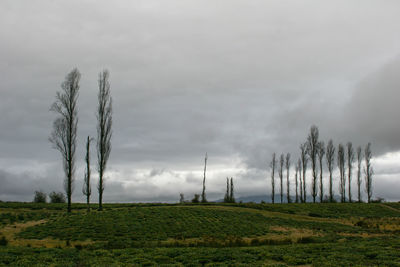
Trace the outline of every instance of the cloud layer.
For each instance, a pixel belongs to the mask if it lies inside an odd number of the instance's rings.
[[[372,142],[374,155],[383,158],[400,149],[400,127],[397,121],[399,92],[400,48],[400,18],[396,12],[400,6],[397,1],[335,1],[327,4],[317,1],[167,1],[121,1],[115,4],[95,1],[43,2],[39,5],[28,1],[3,1],[0,5],[0,56],[0,70],[4,78],[0,87],[0,168],[1,186],[0,199],[7,200],[23,199],[30,200],[39,183],[44,190],[63,190],[60,157],[47,141],[54,115],[48,110],[66,74],[76,65],[82,73],[79,107],[79,120],[75,201],[83,200],[81,189],[83,173],[85,135],[95,136],[95,115],[98,72],[105,68],[111,71],[111,88],[114,101],[114,135],[105,201],[147,201],[176,200],[180,191],[190,195],[200,191],[204,153],[209,152],[209,194],[211,198],[222,198],[226,176],[235,176],[239,195],[263,194],[269,192],[268,163],[273,152],[292,153],[293,160],[297,157],[299,144],[304,141],[311,124],[318,124],[323,140],[333,139],[335,143],[351,141],[357,146]],[[399,174],[397,166],[394,162],[390,174],[376,175],[378,195],[397,200],[394,188]]]

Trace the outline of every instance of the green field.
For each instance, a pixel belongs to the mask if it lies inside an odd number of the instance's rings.
[[[93,209],[90,213],[86,213],[86,206],[82,204],[73,204],[73,212],[68,216],[64,204],[0,203],[0,235],[2,239],[0,247],[0,265],[33,266],[230,266],[400,266],[400,203],[371,203],[275,204],[208,204],[204,205],[132,204],[106,204],[102,213]]]

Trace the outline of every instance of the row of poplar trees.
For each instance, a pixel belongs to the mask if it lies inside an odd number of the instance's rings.
[[[362,184],[361,169],[362,162],[364,159],[364,173],[365,189],[368,203],[371,202],[373,169],[371,163],[372,156],[370,143],[367,144],[363,151],[361,147],[358,147],[355,153],[352,143],[349,141],[345,147],[342,143],[338,145],[337,151],[331,139],[325,147],[324,142],[319,140],[319,131],[316,126],[312,126],[306,142],[300,145],[300,157],[295,166],[295,203],[299,202],[303,203],[307,202],[307,191],[306,182],[308,163],[310,163],[312,173],[311,190],[311,194],[314,204],[316,201],[319,193],[319,202],[335,202],[333,188],[333,172],[335,168],[335,154],[337,159],[336,162],[339,172],[339,193],[341,202],[353,202],[351,189],[352,181],[353,165],[356,160],[357,166],[357,201],[362,202],[361,191]],[[290,177],[291,157],[290,153],[280,155],[279,163],[275,153],[273,153],[270,165],[271,169],[271,178],[272,190],[271,195],[272,199],[272,203],[275,203],[275,172],[278,172],[280,184],[280,202],[283,203],[283,194],[284,172],[286,169],[286,195],[288,204],[292,202],[290,191]],[[324,200],[324,182],[323,178],[324,162],[324,157],[327,169],[329,171],[328,198]],[[348,195],[346,200],[346,186]],[[319,189],[318,186],[318,178],[319,180]]]
[[[67,211],[71,213],[71,198],[74,187],[75,173],[76,164],[75,163],[75,156],[77,139],[78,117],[77,102],[79,94],[81,73],[75,67],[66,77],[64,81],[61,85],[61,91],[56,93],[56,100],[49,109],[57,114],[57,116],[53,123],[53,129],[49,138],[54,148],[60,152],[62,157],[63,169],[65,175],[64,186],[66,193],[68,206]],[[105,70],[99,73],[98,84],[99,89],[98,94],[98,106],[96,111],[97,123],[97,170],[99,175],[98,186],[97,186],[99,198],[99,210],[102,210],[102,199],[105,186],[104,181],[104,175],[111,150],[112,122],[112,100],[110,92],[109,71]],[[88,135],[86,145],[86,168],[82,193],[87,197],[87,206],[89,212],[90,210],[90,203],[91,187],[90,178],[91,174],[90,165],[90,144],[93,139]]]

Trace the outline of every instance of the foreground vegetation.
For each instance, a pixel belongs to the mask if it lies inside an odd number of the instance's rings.
[[[67,266],[86,266],[95,265],[106,266],[141,265],[154,266],[162,265],[175,266],[221,266],[228,265],[277,266],[300,265],[327,266],[400,266],[400,203],[365,204],[361,203],[289,204],[207,204],[203,205],[151,204],[105,204],[102,212],[93,211],[86,213],[86,205],[76,204],[72,206],[72,214],[66,215],[64,204],[0,203],[0,242],[0,265]]]

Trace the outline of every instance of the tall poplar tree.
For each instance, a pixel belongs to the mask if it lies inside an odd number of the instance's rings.
[[[271,172],[271,181],[272,193],[271,191],[272,204],[276,203],[275,202],[275,178],[274,180],[275,174],[275,170],[277,162],[276,158],[276,154],[274,153],[273,152],[272,159],[270,164]]]
[[[325,154],[325,145],[323,141],[320,141],[318,144],[318,148],[317,152],[318,156],[320,173],[320,201],[322,204],[323,200],[323,163],[323,158]]]
[[[63,169],[65,175],[64,186],[67,197],[67,210],[69,214],[71,211],[71,204],[72,200],[73,184],[75,177],[75,156],[78,120],[77,109],[77,101],[79,93],[79,84],[81,75],[77,68],[76,68],[66,75],[65,81],[61,85],[61,92],[56,92],[56,100],[51,106],[50,110],[58,114],[58,116],[53,123],[53,130],[48,140],[53,144],[53,148],[59,151],[62,155]]]
[[[347,145],[347,160],[348,178],[348,197],[350,204],[352,201],[351,182],[352,180],[352,167],[354,160],[354,150],[351,142],[348,142]]]
[[[362,184],[361,175],[361,163],[363,158],[362,151],[361,147],[359,146],[357,149],[357,177],[358,195],[358,202],[361,202],[361,182]]]
[[[307,150],[311,163],[313,179],[312,182],[312,193],[313,201],[315,204],[317,193],[317,158],[319,142],[318,140],[319,136],[319,131],[317,127],[316,126],[312,126],[310,130],[310,132],[307,139]]]
[[[280,203],[283,203],[283,170],[285,159],[284,160],[284,156],[285,155],[281,154],[280,159],[279,173],[280,181]]]
[[[326,160],[329,173],[329,201],[332,202],[333,202],[333,176],[334,162],[335,148],[332,140],[329,140],[326,150]]]
[[[102,211],[103,194],[105,186],[104,180],[104,176],[106,169],[111,150],[112,124],[112,116],[113,112],[112,105],[112,100],[110,92],[109,73],[107,70],[105,70],[99,74],[98,84],[99,88],[98,96],[97,121],[97,156],[98,162],[97,167],[99,175],[98,191],[99,195],[99,210]]]

